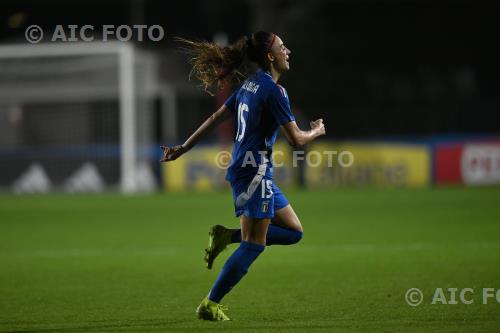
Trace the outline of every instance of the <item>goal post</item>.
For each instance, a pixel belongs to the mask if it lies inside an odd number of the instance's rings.
[[[119,59],[119,97],[120,119],[121,167],[121,189],[126,193],[135,192],[137,188],[135,156],[137,152],[136,139],[136,134],[134,125],[134,121],[136,112],[134,82],[134,54],[133,49],[126,44],[119,46],[117,52]]]
[[[175,98],[175,92],[171,86],[160,80],[158,72],[158,62],[155,55],[137,49],[133,43],[114,42],[70,43],[45,43],[33,45],[0,45],[0,71],[8,72],[7,79],[0,79],[2,105],[19,105],[28,102],[32,103],[55,102],[86,103],[91,104],[93,100],[112,100],[117,102],[118,119],[109,117],[96,123],[117,122],[118,132],[117,136],[118,146],[119,182],[110,186],[119,186],[122,192],[129,193],[153,189],[154,185],[151,181],[152,171],[146,160],[151,161],[151,145],[154,140],[152,132],[154,117],[154,99],[160,99],[164,122],[168,127],[175,130]],[[10,151],[27,148],[21,144],[15,144],[5,147]],[[72,119],[71,124],[78,124],[76,119]],[[141,114],[137,113],[140,104]],[[64,141],[57,144],[63,145]]]

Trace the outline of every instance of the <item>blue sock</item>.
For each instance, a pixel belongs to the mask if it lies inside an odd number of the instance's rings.
[[[264,250],[265,246],[253,243],[242,241],[237,250],[228,258],[210,292],[208,298],[212,301],[219,303],[224,296],[236,285],[247,272],[250,266]]]
[[[302,239],[303,233],[301,232],[271,224],[270,224],[267,231],[266,240],[266,245],[289,245],[297,243]],[[241,230],[237,230],[237,231],[233,233],[231,241],[233,243],[241,243]]]

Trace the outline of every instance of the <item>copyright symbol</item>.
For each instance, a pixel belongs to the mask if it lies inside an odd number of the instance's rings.
[[[227,151],[220,151],[215,157],[215,162],[218,168],[219,167],[221,169],[227,169],[229,166],[231,162],[231,153]]]
[[[413,307],[415,307],[421,304],[423,300],[423,294],[421,290],[417,288],[412,288],[408,289],[405,295],[405,300],[407,304]]]
[[[31,25],[25,29],[25,38],[29,43],[34,44],[35,44],[41,41],[43,37],[43,31],[41,27],[37,25]]]

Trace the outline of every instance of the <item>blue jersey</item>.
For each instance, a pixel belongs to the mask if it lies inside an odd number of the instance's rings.
[[[272,178],[272,150],[280,126],[295,120],[290,107],[290,103],[285,89],[274,82],[271,75],[264,71],[260,70],[248,79],[226,100],[225,105],[235,116],[235,134],[231,163],[227,171],[226,179],[231,182],[235,180],[254,176],[259,172],[263,172],[267,178]]]

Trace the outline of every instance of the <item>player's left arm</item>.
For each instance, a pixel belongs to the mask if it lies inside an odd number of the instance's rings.
[[[160,146],[163,151],[163,156],[160,162],[165,162],[172,161],[176,159],[188,151],[193,147],[208,133],[216,127],[221,123],[232,116],[232,112],[230,110],[226,105],[223,105],[207,119],[183,144],[172,147]]]
[[[297,126],[294,115],[292,114],[289,99],[285,89],[281,85],[272,86],[268,99],[268,105],[276,121],[281,127],[281,129],[290,145],[294,147],[300,147],[320,136],[325,134],[325,129],[322,118],[310,123],[311,129],[307,131],[303,131]]]
[[[284,133],[286,138],[290,145],[297,148],[301,147],[315,139],[320,136],[325,135],[325,127],[323,123],[323,119],[318,119],[318,120],[310,122],[311,129],[307,131],[304,131],[299,128],[295,121],[291,121],[282,125],[281,128]]]

